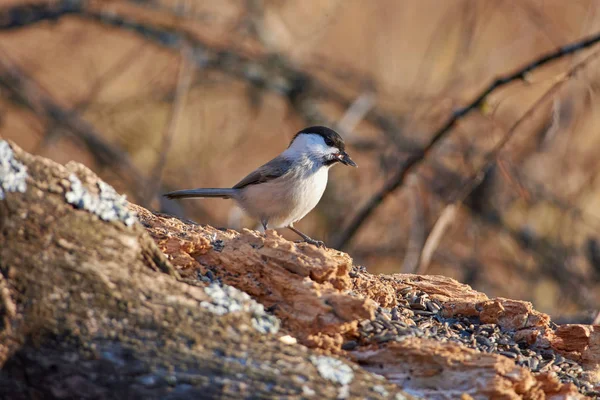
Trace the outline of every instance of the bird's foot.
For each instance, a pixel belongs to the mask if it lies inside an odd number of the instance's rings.
[[[304,239],[302,241],[298,241],[295,243],[300,243],[305,242],[313,245],[318,247],[319,248],[323,247],[324,248],[326,247],[323,241],[315,240],[311,238],[307,235],[298,230],[292,225],[288,226],[288,228]]]
[[[323,241],[313,239],[309,237],[296,241],[296,243],[306,243],[311,244],[319,248],[326,248],[326,247]]]

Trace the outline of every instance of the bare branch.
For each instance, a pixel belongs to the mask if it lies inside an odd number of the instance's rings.
[[[499,88],[517,80],[522,80],[533,71],[549,63],[592,46],[600,41],[600,33],[562,47],[551,53],[546,54],[511,73],[496,79],[472,100],[467,106],[455,111],[439,130],[435,132],[427,146],[420,151],[410,156],[392,178],[385,183],[382,189],[375,193],[357,213],[348,226],[338,237],[334,242],[334,247],[340,249],[344,248],[371,214],[378,208],[386,197],[401,186],[409,173],[428,156],[433,149],[450,131],[455,124],[469,113],[483,105],[488,95]],[[571,72],[580,69],[576,67]]]
[[[459,190],[455,196],[455,200],[443,210],[426,242],[423,252],[422,260],[419,269],[416,273],[423,274],[431,259],[434,250],[438,246],[442,236],[448,226],[454,219],[458,207],[483,179],[487,171],[497,162],[499,153],[513,136],[522,123],[528,120],[539,108],[542,105],[549,100],[564,83],[590,62],[594,59],[600,56],[600,51],[597,51],[576,65],[565,75],[545,92],[512,126],[503,137],[486,156],[484,164],[479,168],[463,187]]]
[[[352,141],[352,132],[365,117],[376,103],[375,94],[371,91],[365,91],[355,99],[337,123],[336,126],[339,131],[344,132],[347,140]]]
[[[427,238],[421,254],[420,261],[418,267],[414,273],[419,274],[425,274],[431,262],[434,253],[448,228],[455,219],[458,208],[458,204],[449,204],[444,209],[434,225],[434,226]]]
[[[426,237],[426,222],[425,201],[421,188],[421,184],[415,176],[414,179],[410,179],[411,194],[410,198],[411,220],[411,224],[408,242],[401,269],[402,273],[415,273],[418,267],[421,253],[425,243]]]
[[[599,325],[600,323],[600,312],[599,310],[596,314],[596,315],[591,323],[591,325]]]
[[[484,164],[476,171],[470,181],[476,181],[480,175],[488,170],[495,164],[500,153],[509,140],[513,137],[517,130],[525,121],[529,120],[532,116],[541,106],[552,98],[552,97],[562,86],[566,82],[592,61],[600,56],[600,51],[596,51],[580,62],[576,64],[563,76],[558,80],[524,113],[510,128],[502,138],[486,156]]]
[[[67,15],[81,12],[83,9],[84,1],[45,1],[38,4],[26,4],[14,5],[0,9],[0,30],[4,31],[19,28],[37,23],[41,21],[55,21],[62,17]]]

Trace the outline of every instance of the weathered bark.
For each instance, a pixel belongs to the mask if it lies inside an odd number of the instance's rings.
[[[347,294],[352,285],[349,272],[353,262],[348,255],[331,249],[320,249],[305,243],[298,244],[285,240],[274,231],[268,231],[265,236],[253,231],[245,230],[241,233],[230,230],[224,231],[208,226],[192,225],[171,217],[157,216],[138,206],[132,206],[141,222],[182,275],[196,280],[198,273],[205,274],[209,271],[223,281],[249,294],[267,308],[272,308],[276,316],[281,319],[285,328],[290,331],[303,343],[329,350],[340,349],[344,335],[351,335],[356,329],[359,320],[372,318],[377,303],[365,297],[354,297]]]
[[[77,164],[61,166],[43,158],[30,156],[11,144],[12,152],[2,154],[27,167],[26,187],[23,193],[9,185],[12,172],[8,163],[0,180],[4,187],[4,200],[0,201],[0,367],[0,398],[123,398],[164,399],[187,398],[263,398],[271,396],[334,398],[340,394],[358,398],[393,398],[399,388],[346,361],[336,364],[333,357],[319,356],[302,346],[287,344],[276,337],[277,321],[244,294],[232,288],[221,291],[214,284],[211,291],[201,282],[179,282],[176,272],[140,224],[125,225],[130,222],[118,199],[112,203],[109,190],[88,170]],[[78,190],[76,177],[84,184]]]
[[[505,357],[477,352],[452,343],[440,343],[433,340],[411,338],[399,343],[391,343],[382,349],[364,349],[353,353],[360,364],[369,371],[382,374],[391,381],[408,390],[415,391],[426,398],[447,399],[455,399],[467,395],[477,398],[492,398],[515,399],[523,398],[536,399],[579,397],[570,386],[561,384],[550,374],[546,373],[535,376],[524,369],[516,366],[513,361]]]
[[[554,334],[548,316],[533,309],[531,303],[501,298],[492,299],[452,279],[440,276],[421,276],[409,274],[377,276],[364,272],[351,271],[352,261],[347,255],[332,249],[318,249],[308,245],[290,243],[270,230],[264,235],[246,230],[241,233],[193,224],[167,216],[155,215],[142,208],[134,206],[139,219],[182,276],[196,280],[198,275],[208,275],[241,289],[272,310],[280,319],[285,330],[308,346],[344,355],[357,362],[366,369],[381,375],[416,394],[429,398],[452,399],[464,394],[475,398],[540,399],[546,398],[561,399],[582,397],[572,384],[562,384],[554,373],[535,373],[516,365],[514,360],[498,354],[484,354],[454,343],[415,338],[375,345],[366,343],[351,351],[343,351],[341,347],[345,340],[358,340],[357,324],[362,320],[373,318],[373,302],[385,308],[398,305],[399,292],[406,288],[419,289],[444,303],[440,315],[446,317],[458,315],[476,317],[484,324],[493,324],[504,330],[516,331],[515,336],[525,341],[534,335],[532,345],[555,350],[573,359],[573,355],[563,351],[547,338]],[[587,356],[576,359],[592,376],[598,369],[594,338],[579,341],[579,346]]]

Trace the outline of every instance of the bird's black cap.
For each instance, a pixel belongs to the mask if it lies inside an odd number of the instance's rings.
[[[312,126],[304,129],[300,131],[296,134],[292,140],[292,143],[296,137],[301,134],[316,134],[322,136],[326,144],[338,148],[341,152],[345,151],[345,144],[341,136],[337,132],[332,129],[322,126]]]

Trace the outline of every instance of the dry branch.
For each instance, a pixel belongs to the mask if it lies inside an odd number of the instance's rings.
[[[459,197],[463,199],[476,187],[477,181],[482,179],[483,175],[488,172],[491,167],[496,164],[500,153],[508,142],[511,140],[521,125],[532,118],[533,115],[540,109],[542,105],[546,104],[552,97],[563,85],[566,82],[573,77],[580,71],[600,56],[600,51],[596,51],[584,59],[577,63],[565,74],[558,80],[546,91],[534,103],[508,130],[502,138],[488,153],[485,158],[484,162],[475,172],[464,187],[460,191]]]
[[[417,273],[423,274],[428,265],[444,231],[454,218],[457,209],[477,186],[482,182],[484,177],[495,164],[502,164],[498,160],[501,151],[514,135],[520,126],[531,118],[533,114],[539,110],[542,105],[549,101],[552,97],[562,86],[567,81],[583,68],[595,59],[600,56],[600,51],[593,53],[583,60],[574,65],[561,79],[556,82],[517,120],[504,135],[501,139],[486,156],[483,163],[454,195],[448,206],[444,208],[427,240]]]
[[[432,258],[447,230],[455,219],[458,206],[457,204],[449,204],[444,209],[438,218],[426,240],[421,253],[418,266],[415,270],[415,273],[420,274],[425,274],[431,262]]]
[[[16,4],[0,9],[0,30],[4,31],[22,28],[39,22],[46,21],[53,22],[67,15],[78,13],[84,9],[84,1],[57,1],[51,0],[38,3],[22,4]]]
[[[563,47],[542,56],[511,73],[505,75],[495,80],[477,95],[467,106],[455,111],[445,123],[435,132],[427,145],[423,149],[409,157],[395,174],[384,185],[382,189],[375,193],[357,213],[348,225],[334,241],[334,248],[344,249],[369,216],[381,205],[387,196],[391,194],[401,186],[409,173],[427,157],[435,147],[451,130],[454,125],[472,111],[482,106],[489,95],[497,89],[517,80],[523,80],[533,71],[549,63],[592,46],[600,41],[600,33]]]

